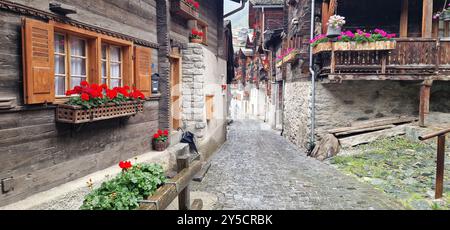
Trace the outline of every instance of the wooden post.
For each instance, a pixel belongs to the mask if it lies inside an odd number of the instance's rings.
[[[327,24],[330,16],[329,13],[329,2],[327,1],[323,1],[322,6],[322,33],[325,34],[327,33]]]
[[[178,196],[179,206],[179,210],[190,210],[190,192],[189,185],[187,185],[186,188],[181,191]],[[177,172],[180,173],[184,169],[189,168],[189,164],[190,164],[188,155],[184,155],[177,158]]]
[[[420,91],[420,99],[419,118],[419,126],[424,127],[425,127],[425,122],[426,118],[429,113],[429,104],[431,88],[433,81],[431,80],[426,80],[422,83]]]
[[[331,53],[331,62],[330,73],[333,74],[335,73],[336,64],[335,49],[334,43],[335,45],[334,41],[331,45],[332,48]]]
[[[422,37],[425,38],[431,38],[432,36],[432,27],[433,7],[433,0],[423,0],[423,9],[422,28]]]
[[[408,35],[408,18],[409,4],[409,0],[402,0],[401,12],[400,23],[400,37],[403,38],[407,37]]]
[[[445,21],[444,24],[444,37],[450,37],[450,23],[449,21]]]
[[[443,135],[438,136],[437,157],[436,181],[435,196],[436,199],[439,199],[443,197],[443,191],[444,173],[445,153],[445,141],[446,137],[444,133]]]

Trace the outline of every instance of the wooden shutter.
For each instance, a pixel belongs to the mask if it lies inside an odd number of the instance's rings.
[[[149,48],[136,46],[135,49],[135,80],[136,88],[139,90],[147,97],[151,96],[151,54],[152,50]]]
[[[24,89],[25,104],[29,104],[50,103],[54,101],[55,97],[54,64],[54,35],[53,26],[47,23],[26,18],[23,21],[22,35],[23,49]]]
[[[207,95],[206,98],[206,106],[207,120],[209,120],[209,121],[213,119],[214,111],[214,95]]]

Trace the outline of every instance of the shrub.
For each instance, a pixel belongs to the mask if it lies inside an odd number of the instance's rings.
[[[129,210],[136,209],[139,205],[139,201],[147,198],[153,194],[166,180],[162,166],[155,164],[139,164],[131,166],[130,162],[121,162],[122,173],[113,179],[105,182],[97,189],[94,190],[86,196],[82,206],[79,208],[82,210]]]

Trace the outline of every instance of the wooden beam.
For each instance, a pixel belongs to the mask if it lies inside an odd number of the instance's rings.
[[[422,83],[420,91],[420,98],[419,117],[419,126],[424,127],[425,127],[425,120],[429,113],[429,104],[431,88],[433,81],[427,80],[426,80]]]
[[[423,0],[423,9],[422,28],[422,37],[425,38],[431,38],[432,36],[432,27],[433,7],[433,0]]]
[[[329,2],[327,1],[323,1],[322,6],[322,33],[325,34],[327,33],[327,24],[330,16],[329,13]]]
[[[336,12],[337,4],[337,0],[330,0],[329,9],[328,15],[331,16],[335,14]]]
[[[408,35],[408,16],[409,6],[409,0],[402,0],[401,12],[400,23],[400,37],[402,38],[406,38]]]

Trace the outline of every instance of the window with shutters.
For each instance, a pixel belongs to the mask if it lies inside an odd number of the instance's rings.
[[[25,18],[23,18],[23,42],[24,92],[25,104],[62,103],[67,100],[65,93],[85,80],[92,84],[106,84],[111,88],[118,86],[134,86],[147,96],[151,96],[151,57],[152,49],[145,47],[134,46],[133,42],[75,27],[70,25],[52,21],[48,22]]]

